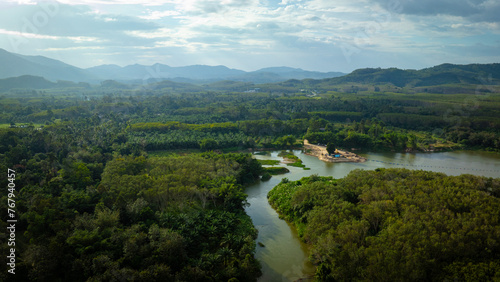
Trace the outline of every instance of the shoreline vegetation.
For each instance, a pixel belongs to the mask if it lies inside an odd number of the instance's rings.
[[[288,166],[292,166],[301,168],[305,170],[310,170],[310,168],[308,168],[305,166],[300,158],[294,155],[295,154],[291,151],[289,152],[285,151],[283,151],[279,153],[278,156],[283,158],[283,160],[282,162],[286,164]]]
[[[314,175],[295,181],[284,179],[268,193],[268,201],[281,217],[294,225],[301,239],[311,246],[309,258],[316,267],[315,280],[320,281],[399,281],[409,279],[419,281],[497,281],[500,277],[500,243],[497,239],[500,232],[500,222],[497,212],[500,207],[500,178],[490,178],[470,175],[450,176],[440,173],[402,169],[380,169],[370,171],[354,170],[342,179]]]

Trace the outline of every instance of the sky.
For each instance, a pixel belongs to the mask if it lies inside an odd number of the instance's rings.
[[[286,66],[315,71],[333,71],[350,72],[356,69],[370,67],[420,69],[446,63],[500,63],[500,0],[223,0],[219,1],[209,0],[71,0],[49,1],[27,0],[0,0],[0,48],[24,55],[40,55],[59,60],[83,68],[106,64],[126,65],[137,64],[149,65],[160,63],[172,66],[201,65],[219,65],[249,71],[267,67]]]

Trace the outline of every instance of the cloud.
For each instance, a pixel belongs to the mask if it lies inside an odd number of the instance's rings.
[[[208,15],[216,13],[225,13],[229,12],[233,10],[239,10],[259,6],[259,0],[197,0],[174,0],[172,4],[174,5],[176,10],[192,15]]]
[[[24,5],[36,5],[37,3],[36,1],[32,0],[5,0],[0,3],[0,7],[7,6]]]
[[[0,3],[0,48],[8,48],[12,37],[29,41],[18,50],[25,53],[46,55],[57,54],[62,58],[71,58],[68,62],[84,66],[99,63],[113,63],[122,65],[136,63],[147,64],[156,62],[179,65],[209,63],[219,64],[230,63],[230,67],[245,68],[285,65],[313,69],[349,71],[357,67],[370,66],[430,66],[423,64],[442,63],[444,59],[464,61],[465,56],[475,50],[482,50],[488,53],[491,60],[500,52],[491,47],[498,46],[500,28],[498,18],[500,14],[498,0],[388,0],[159,0],[148,1],[136,0],[61,0],[50,10],[43,6],[53,2],[33,0],[23,0],[24,4],[11,0],[5,0]],[[346,46],[354,51],[348,59],[345,52]]]
[[[178,11],[171,10],[167,10],[165,11],[151,11],[145,16],[139,16],[139,18],[149,20],[158,20],[167,17],[175,16],[180,15],[180,12]]]
[[[62,37],[55,36],[45,35],[33,33],[29,33],[17,31],[8,30],[4,29],[0,29],[0,34],[8,35],[10,36],[21,37],[37,39],[47,39],[58,40]]]
[[[23,31],[23,29],[29,29],[41,34],[66,36],[101,36],[105,34],[115,33],[130,29],[139,30],[150,30],[158,28],[157,24],[134,17],[121,15],[116,15],[110,16],[97,13],[89,7],[58,4],[57,6],[49,8],[43,5],[27,6],[18,6],[5,11],[0,11],[0,16],[4,29]]]
[[[453,45],[448,48],[453,53],[458,56],[464,56],[476,58],[477,62],[478,61],[484,62],[485,61],[478,58],[486,58],[490,59],[493,58],[498,57],[498,50],[500,50],[500,44],[494,45],[489,45],[481,43],[477,43],[472,45]]]
[[[456,16],[477,22],[483,21],[488,22],[496,22],[500,21],[500,2],[495,0],[418,0],[392,0],[388,2],[385,0],[372,0],[392,12],[396,12],[409,15],[429,16],[446,15]]]
[[[104,47],[94,46],[79,46],[75,47],[71,47],[53,48],[47,48],[43,50],[46,51],[51,52],[70,51],[78,51],[85,50],[83,51],[94,50],[100,50],[104,49]]]
[[[106,5],[110,6],[115,5],[132,5],[153,6],[160,6],[166,4],[170,4],[176,1],[168,0],[150,0],[146,1],[138,0],[58,0],[59,3],[70,5],[76,5],[97,6]],[[35,0],[30,0],[38,3],[45,1]]]

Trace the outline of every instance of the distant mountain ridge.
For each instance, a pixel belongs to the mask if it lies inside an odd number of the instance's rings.
[[[93,75],[84,70],[59,61],[41,56],[26,56],[8,52],[0,48],[0,78],[18,77],[23,75],[40,76],[52,81],[65,80],[78,82],[83,81],[88,82],[97,80],[97,78],[92,76]]]
[[[181,78],[193,80],[221,80],[246,74],[246,72],[240,70],[232,69],[222,66],[213,66],[197,65],[181,67],[172,67],[162,64],[156,64],[149,66],[136,64],[123,67],[120,67],[116,65],[106,65],[98,66],[87,69],[94,76],[123,81],[129,80],[170,79]]]
[[[256,71],[248,72],[236,69],[232,69],[222,65],[216,66],[196,65],[180,67],[173,67],[162,64],[155,64],[151,66],[141,65],[136,64],[123,67],[112,65],[104,65],[86,69],[94,76],[123,81],[140,79],[145,80],[154,79],[158,80],[167,79],[179,82],[203,83],[207,83],[225,80],[259,83],[269,83],[283,81],[290,79],[303,79],[307,78],[314,79],[321,79],[341,76],[346,74],[339,72],[322,72],[308,71],[297,68],[281,67],[264,68]]]
[[[149,66],[136,64],[123,67],[116,65],[104,65],[83,69],[70,65],[60,61],[41,56],[28,56],[12,53],[0,48],[0,63],[2,67],[0,71],[0,79],[27,75],[43,77],[48,80],[53,81],[63,80],[77,82],[99,83],[106,80],[115,80],[126,83],[142,81],[147,82],[152,80],[156,82],[167,79],[179,82],[200,83],[209,83],[224,80],[230,80],[257,83],[269,83],[283,81],[290,79],[302,79],[306,78],[317,79],[340,76],[345,74],[338,72],[322,72],[306,71],[301,69],[284,67],[268,68],[251,72],[229,68],[225,66],[217,66],[197,65],[178,67],[173,67],[162,64],[156,64]]]
[[[71,87],[79,87],[90,88],[88,82],[99,85],[103,88],[132,89],[144,88],[151,89],[167,89],[200,91],[204,89],[226,91],[247,91],[258,87],[263,91],[296,91],[296,88],[324,90],[326,91],[338,88],[339,85],[353,85],[357,84],[374,85],[392,85],[398,87],[419,87],[427,91],[423,88],[446,85],[469,84],[486,85],[491,84],[500,85],[500,63],[466,65],[444,64],[419,70],[404,70],[396,68],[383,69],[379,68],[370,68],[358,69],[349,74],[340,76],[342,73],[330,72],[326,73],[306,71],[301,69],[286,67],[272,67],[250,72],[229,68],[225,66],[215,66],[197,65],[182,67],[172,67],[162,64],[157,64],[150,66],[136,64],[123,67],[115,65],[103,65],[87,69],[81,69],[59,61],[40,56],[26,56],[10,53],[0,48],[0,90],[5,91],[11,89],[41,89]]]

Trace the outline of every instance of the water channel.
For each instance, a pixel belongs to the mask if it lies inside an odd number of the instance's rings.
[[[268,182],[259,182],[246,189],[250,206],[246,208],[246,212],[252,219],[254,224],[259,231],[257,242],[264,243],[264,247],[257,245],[256,258],[261,262],[263,274],[258,281],[291,281],[314,276],[315,267],[307,261],[308,251],[308,246],[300,241],[294,227],[279,218],[278,214],[272,209],[267,200],[267,193],[285,177],[292,181],[314,174],[322,176],[332,176],[336,178],[342,178],[355,169],[361,169],[370,170],[383,167],[388,168],[392,167],[397,168],[419,169],[446,173],[448,175],[459,175],[464,173],[489,177],[500,177],[500,154],[485,152],[467,151],[432,153],[375,153],[359,154],[368,159],[366,163],[326,163],[312,156],[305,155],[300,151],[293,151],[310,170],[288,166],[290,173],[274,176]],[[275,151],[265,155],[255,155],[256,159],[282,160],[277,156],[279,152]]]

